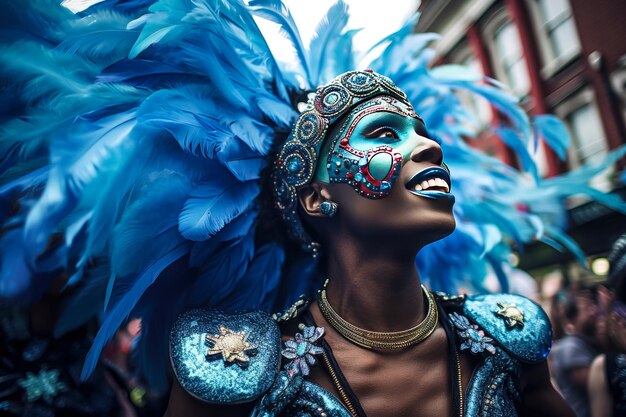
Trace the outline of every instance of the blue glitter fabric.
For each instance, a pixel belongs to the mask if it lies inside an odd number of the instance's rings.
[[[515,358],[527,363],[537,363],[545,360],[551,348],[552,331],[549,319],[541,307],[534,302],[524,297],[508,294],[492,294],[488,295],[467,296],[463,309],[464,313],[469,319],[477,324],[500,344],[502,348]],[[516,306],[523,314],[523,322],[512,325],[498,312],[510,305]]]
[[[170,336],[170,353],[172,365],[177,378],[183,388],[193,396],[207,402],[217,404],[232,404],[252,401],[261,397],[273,384],[279,369],[281,344],[279,328],[268,314],[261,312],[253,312],[238,314],[226,314],[221,312],[208,310],[194,310],[180,316],[175,324]],[[221,326],[236,332],[244,332],[247,336],[246,341],[255,346],[255,350],[245,351],[250,361],[245,363],[238,362],[230,363],[223,359],[222,355],[206,355],[213,344],[207,341],[207,336],[219,334]]]
[[[316,384],[303,380],[302,376],[289,377],[288,372],[282,371],[271,389],[260,401],[250,416],[255,417],[272,417],[276,416],[287,417],[352,417],[347,409],[330,393]]]
[[[489,417],[493,416],[504,417],[517,417],[515,405],[520,399],[518,383],[521,371],[519,361],[513,359],[500,348],[496,348],[497,354],[488,356],[482,364],[477,367],[471,379],[467,391],[465,417]]]
[[[271,317],[261,312],[229,314],[206,310],[195,310],[180,317],[172,331],[170,347],[172,364],[179,382],[192,395],[209,403],[230,404],[259,400],[252,413],[253,417],[279,416],[283,417],[324,416],[349,417],[350,413],[336,397],[321,387],[294,374],[279,370],[281,351],[281,335],[278,327]],[[537,304],[523,297],[505,294],[449,298],[449,303],[439,296],[443,308],[449,312],[448,319],[456,330],[480,329],[493,338],[493,342],[483,335],[481,340],[489,343],[489,349],[473,349],[484,358],[476,368],[466,389],[465,416],[493,416],[512,417],[517,415],[515,405],[520,400],[519,381],[523,362],[534,363],[544,360],[550,349],[551,331],[547,316]],[[244,364],[227,362],[221,355],[207,356],[207,351],[215,347],[206,337],[220,333],[220,327],[247,334],[246,341],[256,346],[256,350],[248,352],[249,362]]]

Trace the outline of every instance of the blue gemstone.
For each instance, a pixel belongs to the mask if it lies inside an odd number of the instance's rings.
[[[354,178],[356,181],[361,182],[363,179],[363,175],[361,173],[357,173]]]
[[[298,172],[301,168],[301,161],[298,159],[291,159],[293,160],[289,161],[288,166],[287,168],[290,173],[294,173]]]
[[[308,342],[300,342],[302,343],[298,343],[298,345],[296,349],[296,354],[301,357],[302,356],[304,356],[310,349],[311,344]]]
[[[339,98],[337,93],[331,93],[327,95],[324,100],[326,104],[333,104],[337,102]]]

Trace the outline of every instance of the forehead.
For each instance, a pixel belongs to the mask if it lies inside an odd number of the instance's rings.
[[[350,137],[355,129],[359,130],[380,124],[389,124],[397,128],[411,127],[421,134],[425,134],[425,126],[423,121],[415,112],[412,107],[401,101],[389,96],[377,96],[361,103],[349,112],[345,118],[334,126],[331,126],[331,131],[335,130],[334,134],[328,136]]]

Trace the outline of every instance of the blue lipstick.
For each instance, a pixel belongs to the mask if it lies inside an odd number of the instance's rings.
[[[415,190],[415,186],[430,179],[439,178],[445,181],[448,185],[449,189],[451,189],[451,182],[449,173],[444,169],[437,166],[433,166],[422,170],[415,174],[405,185],[409,192],[427,198],[440,200],[441,199],[452,202],[456,201],[454,195],[450,193],[437,190]]]

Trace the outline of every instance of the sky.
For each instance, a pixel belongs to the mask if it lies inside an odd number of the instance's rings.
[[[356,50],[364,51],[378,40],[400,28],[405,21],[416,11],[420,0],[343,0],[348,4],[351,17],[348,25],[349,29],[363,28],[355,38],[354,43]],[[337,0],[283,0],[291,12],[299,28],[305,46],[313,34],[315,28],[326,12]],[[65,0],[61,3],[73,12],[78,12],[103,0]]]
[[[355,38],[355,47],[359,50],[363,51],[385,36],[400,28],[405,21],[416,11],[419,1],[415,0],[343,0],[348,4],[351,17],[348,24],[349,29],[363,28]],[[315,28],[326,12],[337,0],[283,0],[291,12],[299,28],[305,45],[313,34]]]

